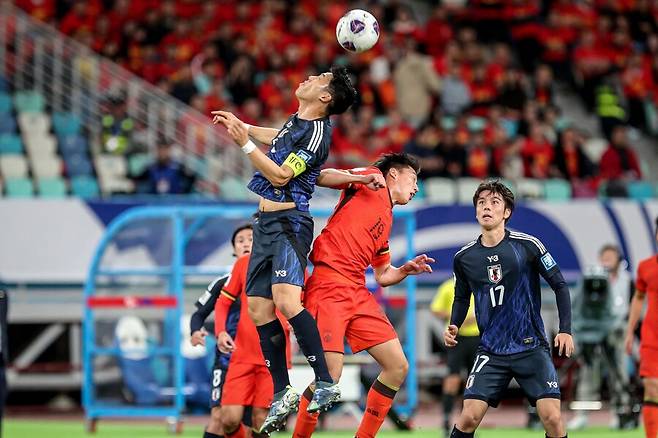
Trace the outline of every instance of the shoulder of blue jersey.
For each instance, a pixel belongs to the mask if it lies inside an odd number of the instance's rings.
[[[324,122],[321,120],[316,120],[312,122],[313,127],[309,128],[311,135],[308,145],[306,147],[311,153],[316,153],[321,144],[324,137]]]
[[[463,246],[462,248],[455,253],[455,258],[459,255],[463,253],[474,246],[477,242],[477,239],[476,239]]]
[[[536,237],[525,233],[510,231],[509,238],[513,239],[527,242],[538,251],[540,255],[547,253],[547,250],[541,241]]]

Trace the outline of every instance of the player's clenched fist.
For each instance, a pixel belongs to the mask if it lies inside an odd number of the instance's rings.
[[[459,328],[455,325],[449,325],[444,332],[444,342],[447,347],[453,347],[457,345],[458,341],[456,340]]]
[[[207,332],[204,327],[192,333],[191,338],[191,343],[193,346],[204,345],[205,347],[205,338],[207,334]]]
[[[235,344],[231,336],[225,331],[218,334],[217,339],[217,348],[223,353],[229,353],[235,350]]]

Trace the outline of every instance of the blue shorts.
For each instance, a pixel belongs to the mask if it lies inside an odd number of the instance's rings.
[[[219,407],[221,404],[221,400],[222,392],[230,360],[231,354],[222,353],[217,349],[215,349],[215,358],[212,371],[212,378],[210,408]]]
[[[253,223],[253,245],[248,267],[246,292],[248,296],[272,298],[272,284],[288,284],[303,287],[308,256],[313,238],[313,220],[309,213],[293,209],[272,212],[259,212]]]
[[[535,406],[537,399],[550,398],[560,399],[561,397],[557,375],[548,347],[539,347],[529,351],[508,355],[497,355],[478,348],[476,358],[467,380],[463,399],[476,399],[486,401],[489,406],[497,407],[512,378],[515,378],[527,397],[531,405]]]

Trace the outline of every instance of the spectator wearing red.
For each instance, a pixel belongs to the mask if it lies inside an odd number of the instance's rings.
[[[555,165],[559,177],[573,181],[580,180],[594,176],[594,165],[584,152],[582,146],[582,138],[575,129],[568,127],[561,132],[560,139],[555,148]]]
[[[645,102],[649,94],[653,87],[651,70],[646,68],[641,53],[634,53],[630,59],[628,65],[621,74],[624,94],[627,98],[629,113],[629,120],[630,124],[638,128],[642,129],[646,126],[645,111]]]
[[[471,133],[471,143],[467,151],[467,175],[474,178],[483,179],[491,174],[492,161],[490,151],[485,144],[483,132],[479,131]]]
[[[534,79],[533,96],[532,94],[533,99],[537,102],[540,107],[552,106],[554,97],[553,84],[553,75],[549,65],[540,65],[535,72]]]
[[[471,99],[471,114],[482,117],[486,117],[489,111],[489,107],[495,102],[497,95],[497,91],[493,83],[487,75],[487,70],[483,62],[474,66],[473,71],[473,80],[469,83],[469,87]]]
[[[26,11],[29,15],[38,20],[45,22],[49,22],[55,18],[56,6],[56,0],[16,0],[15,3],[18,7]]]
[[[91,4],[95,2],[89,2],[81,0],[76,0],[71,9],[65,16],[60,24],[60,31],[66,35],[71,36],[78,32],[86,31],[87,32],[93,32],[97,17],[92,13],[96,8]]]
[[[529,137],[525,139],[521,152],[524,161],[525,171],[525,177],[543,179],[548,178],[551,174],[551,166],[553,162],[554,154],[553,146],[547,140],[543,132],[544,128],[542,124],[538,123],[533,123],[530,127]]]
[[[600,173],[600,177],[605,180],[634,180],[642,178],[642,174],[636,154],[629,144],[627,133],[627,127],[623,125],[618,125],[613,129],[611,141],[607,149],[603,154],[599,163]]]
[[[600,83],[604,75],[608,73],[611,67],[611,62],[608,50],[604,47],[599,46],[595,44],[595,34],[591,31],[585,31],[581,37],[579,45],[574,51],[573,56],[576,72],[582,82],[582,90],[583,96],[587,105],[590,110],[594,108],[595,100],[595,90]]]
[[[414,133],[414,129],[402,119],[400,114],[397,110],[393,109],[387,113],[387,123],[376,132],[376,136],[385,140],[387,150],[380,151],[381,153],[388,152],[393,152],[397,153],[402,151],[404,145],[413,138]]]
[[[441,54],[450,40],[452,40],[454,33],[452,28],[449,23],[445,7],[443,6],[436,6],[433,11],[431,17],[426,24],[425,29],[425,34],[424,38],[428,54],[432,56],[436,56]]]

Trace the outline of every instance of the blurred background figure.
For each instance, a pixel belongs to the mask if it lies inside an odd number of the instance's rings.
[[[460,391],[463,378],[467,375],[473,364],[480,339],[475,313],[474,296],[471,295],[470,306],[465,320],[460,330],[456,347],[447,350],[447,360],[448,374],[443,381],[442,390],[443,422],[442,427],[444,431],[444,436],[448,437],[452,428],[451,415],[455,403],[455,399]],[[439,318],[446,322],[446,326],[448,325],[455,295],[455,287],[454,278],[450,278],[441,284],[430,306],[430,310]]]
[[[139,192],[151,194],[187,194],[191,193],[195,182],[195,175],[173,157],[173,148],[172,141],[162,138],[158,141],[156,160],[145,168],[141,173],[135,177],[138,187]]]
[[[573,407],[579,409],[576,415],[568,424],[568,429],[581,429],[587,426],[588,422],[587,410],[595,410],[601,408],[601,383],[607,380],[612,413],[610,427],[616,429],[634,428],[638,426],[638,411],[632,404],[631,380],[622,341],[628,315],[633,282],[620,249],[613,244],[606,244],[599,250],[599,266],[591,267],[585,274],[580,292],[573,300],[574,312],[574,324],[581,365],[577,382],[577,402]]]

